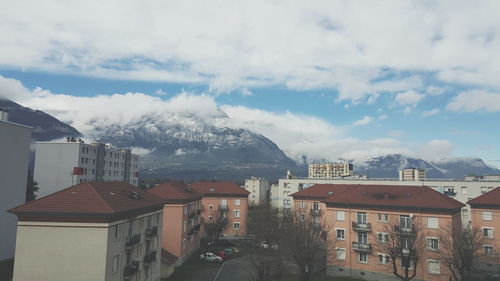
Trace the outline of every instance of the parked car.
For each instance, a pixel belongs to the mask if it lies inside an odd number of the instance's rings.
[[[221,262],[224,260],[219,256],[214,254],[209,252],[210,253],[205,253],[200,255],[200,259],[211,262]]]
[[[278,249],[278,245],[276,244],[270,244],[265,241],[262,241],[260,245],[261,248],[268,249],[270,248],[276,250]]]
[[[228,258],[228,256],[224,250],[220,250],[222,251],[217,251],[216,254],[218,256],[224,260]]]

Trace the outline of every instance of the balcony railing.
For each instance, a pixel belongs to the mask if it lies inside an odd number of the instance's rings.
[[[196,224],[193,228],[193,231],[196,232],[200,230],[201,225],[200,224]]]
[[[414,226],[412,225],[413,226],[403,225],[399,225],[401,226],[396,226],[394,227],[396,232],[403,235],[416,235],[416,230]]]
[[[146,228],[145,235],[146,239],[150,239],[158,234],[158,226],[154,226],[152,227],[151,227],[147,229]]]
[[[219,205],[219,210],[226,211],[228,210],[228,206],[226,205]]]
[[[352,247],[354,251],[364,252],[368,252],[371,253],[372,251],[372,249],[371,244],[366,243],[352,242]]]
[[[352,228],[356,231],[369,232],[371,231],[371,227],[370,223],[361,223],[353,221],[352,224]]]
[[[311,215],[314,216],[320,216],[321,214],[321,210],[317,209],[311,209],[310,212]]]
[[[139,269],[139,262],[137,261],[132,261],[129,265],[125,266],[123,274],[125,276],[131,276],[136,273]]]
[[[144,262],[145,264],[149,264],[153,262],[157,259],[157,252],[155,251],[154,251],[150,252],[151,253],[145,255],[144,258]]]
[[[452,197],[456,196],[456,192],[452,190],[446,190],[448,191],[444,191],[443,194],[448,196]]]
[[[132,236],[130,236],[128,237],[125,244],[126,248],[126,249],[130,249],[134,247],[133,246],[140,242],[141,236],[141,234],[136,234]]]

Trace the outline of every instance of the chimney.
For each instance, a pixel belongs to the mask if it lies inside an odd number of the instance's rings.
[[[0,121],[9,121],[8,115],[8,111],[3,109],[0,109]]]

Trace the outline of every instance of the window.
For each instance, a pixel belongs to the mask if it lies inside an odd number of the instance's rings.
[[[234,212],[234,216],[235,218],[239,218],[240,216],[240,211],[239,210],[235,210]]]
[[[486,187],[481,187],[481,194],[484,194],[488,192],[488,188]]]
[[[337,240],[344,240],[345,238],[345,230],[343,229],[336,229],[336,234]]]
[[[428,272],[432,274],[440,274],[440,265],[439,261],[433,260],[428,260]]]
[[[438,224],[438,218],[436,217],[428,217],[428,223],[427,227],[430,228],[437,229],[439,227]]]
[[[485,227],[483,229],[483,233],[485,238],[493,238],[493,228]]]
[[[359,257],[359,262],[363,263],[367,263],[368,261],[368,257],[367,253],[359,253],[358,259]]]
[[[381,222],[388,222],[389,220],[389,215],[387,214],[383,214],[379,213],[378,216],[378,221]]]
[[[346,258],[346,249],[344,248],[337,248],[336,251],[337,259],[340,260],[345,260]]]
[[[379,264],[389,264],[390,260],[390,256],[386,254],[379,254],[381,253],[378,254]]]
[[[227,206],[227,199],[221,199],[221,206]]]
[[[483,214],[482,218],[483,216],[483,220],[491,221],[492,219],[492,214],[491,212],[487,212],[483,211],[482,216]]]
[[[345,212],[343,211],[336,211],[336,216],[338,221],[344,221],[345,219]]]
[[[291,204],[289,199],[284,199],[283,201],[283,205],[290,205]]]
[[[306,203],[303,201],[301,201],[300,204],[300,208],[304,209],[306,207]]]
[[[389,238],[389,237],[388,233],[377,233],[377,241],[383,243],[384,243],[388,242]]]
[[[494,247],[490,245],[485,245],[483,246],[485,255],[486,255],[490,256],[495,254],[494,251]]]
[[[367,214],[363,212],[358,212],[357,215],[357,220],[358,224],[367,224]]]
[[[213,216],[208,216],[209,222],[213,222]]]
[[[463,195],[467,194],[467,186],[461,186],[461,190],[462,194],[465,194]]]
[[[213,205],[209,205],[209,210],[213,210]]]
[[[113,230],[114,232],[114,236],[115,240],[118,240],[119,238],[119,225],[115,225]]]
[[[233,225],[233,229],[235,230],[239,230],[240,228],[240,223],[238,222],[234,222]]]
[[[434,251],[440,250],[439,249],[439,240],[436,238],[427,238],[428,249]]]
[[[183,232],[185,233],[187,229],[187,223],[185,220],[183,223]]]
[[[367,233],[365,233],[359,232],[358,235],[358,243],[361,244],[368,244]]]
[[[313,202],[313,209],[315,210],[319,210],[319,202]]]
[[[240,199],[235,199],[235,206],[240,206]]]
[[[400,226],[403,228],[411,228],[412,226],[411,217],[407,215],[401,215],[400,218]]]
[[[113,272],[118,272],[119,268],[119,255],[114,255],[113,258]]]

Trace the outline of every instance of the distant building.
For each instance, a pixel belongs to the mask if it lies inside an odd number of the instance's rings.
[[[418,169],[414,168],[409,168],[411,169],[403,169],[399,171],[399,180],[402,181],[414,181],[425,180],[426,176],[425,170]]]
[[[62,189],[82,182],[91,181],[120,182],[126,182],[136,186],[138,185],[138,166],[139,156],[131,153],[131,150],[114,148],[103,143],[94,143],[88,144],[78,140],[67,138],[67,142],[37,142],[34,173],[34,179],[39,183],[39,196],[44,196]]]
[[[309,179],[323,179],[352,176],[353,172],[353,164],[344,162],[339,163],[313,163],[309,164]]]
[[[250,179],[245,179],[245,188],[250,194],[248,199],[251,206],[255,206],[267,204],[269,203],[271,192],[270,186],[268,181],[262,178],[253,177]]]
[[[25,202],[29,155],[32,128],[22,125],[14,123],[8,121],[8,113],[4,111],[0,110],[0,188],[1,191],[0,200],[0,261],[14,257],[16,236],[16,225],[17,221],[15,215],[5,212],[7,210]]]
[[[126,183],[110,182],[84,182],[79,184],[9,210],[18,217],[18,227],[13,281],[35,280],[40,281],[68,280],[77,281],[101,280],[114,281],[130,280],[139,281],[160,281],[161,238],[163,218],[163,199]]]

